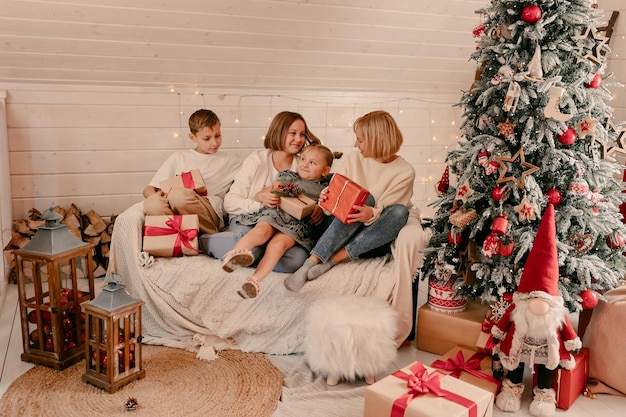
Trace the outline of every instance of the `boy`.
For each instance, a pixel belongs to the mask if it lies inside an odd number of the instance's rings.
[[[195,148],[177,151],[165,160],[143,191],[144,199],[144,211],[146,215],[198,214],[200,233],[214,234],[224,227],[224,218],[223,199],[231,184],[235,173],[239,169],[240,163],[234,155],[227,153],[217,153],[222,143],[221,124],[217,115],[212,110],[200,109],[193,113],[189,118],[190,140],[195,144]],[[199,170],[206,185],[207,195],[202,197],[194,190],[181,187],[172,188],[166,195],[160,188],[160,181],[176,176],[195,169]]]

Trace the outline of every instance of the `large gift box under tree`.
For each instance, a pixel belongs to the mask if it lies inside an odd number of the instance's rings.
[[[446,313],[435,311],[426,304],[419,308],[418,315],[416,348],[420,350],[442,355],[457,346],[465,347],[473,349],[481,331],[481,324],[489,307],[478,302],[469,302],[465,311],[454,313]]]
[[[199,253],[198,244],[198,234],[199,222],[198,215],[173,215],[145,216],[143,244],[143,251],[147,252],[154,256],[171,257],[177,257],[185,255],[196,255]]]
[[[365,398],[364,417],[437,417],[441,416],[450,417],[492,417],[494,397],[492,393],[440,372],[419,362],[415,362],[370,386],[366,389]]]
[[[360,206],[364,205],[370,193],[364,188],[347,178],[339,174],[334,174],[327,189],[327,197],[324,201],[320,202],[320,206],[325,210],[333,215],[343,223],[347,223],[348,219],[348,215],[356,212],[353,208],[354,205]]]
[[[569,409],[574,402],[583,392],[587,383],[589,372],[589,352],[588,348],[583,347],[578,354],[573,354],[576,363],[574,369],[568,370],[558,368],[553,384],[553,388],[556,393],[557,408],[565,410]],[[537,371],[533,375],[533,386],[537,386]]]

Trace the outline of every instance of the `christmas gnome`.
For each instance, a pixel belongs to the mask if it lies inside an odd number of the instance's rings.
[[[538,365],[538,384],[534,389],[529,411],[533,416],[554,416],[556,409],[556,393],[552,388],[557,368],[571,369],[576,365],[571,352],[576,352],[581,348],[582,344],[568,317],[563,298],[558,294],[559,267],[557,254],[554,206],[550,203],[546,209],[524,268],[519,285],[512,298],[512,303],[502,317],[492,328],[492,335],[499,344],[493,351],[499,355],[503,366],[508,372],[503,381],[501,391],[496,398],[496,406],[505,412],[517,412],[520,408],[521,397],[524,387],[522,381],[525,362],[534,371],[534,364]]]

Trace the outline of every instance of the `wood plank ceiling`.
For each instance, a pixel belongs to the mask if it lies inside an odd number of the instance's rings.
[[[196,88],[290,89],[307,90],[421,93],[426,92],[456,92],[467,88],[473,77],[475,66],[468,58],[474,49],[472,30],[481,20],[474,11],[487,4],[488,0],[133,0],[0,0],[0,82],[87,84],[126,86],[170,86]]]

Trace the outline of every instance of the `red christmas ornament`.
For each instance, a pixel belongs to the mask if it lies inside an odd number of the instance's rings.
[[[436,185],[436,189],[438,196],[447,192],[449,187],[449,168],[447,165],[442,176],[440,180]]]
[[[542,16],[542,12],[539,6],[532,4],[524,7],[521,14],[521,17],[524,22],[531,24],[533,24],[540,20]]]
[[[505,301],[509,303],[511,303],[513,298],[513,293],[507,292],[503,294],[501,298]]]
[[[498,235],[502,236],[503,235],[507,232],[508,228],[508,222],[506,212],[495,217],[492,223],[491,230],[492,233]]]
[[[598,295],[595,291],[591,290],[584,290],[580,293],[581,301],[581,306],[585,309],[591,309],[595,307],[598,303]]]
[[[448,242],[453,245],[457,246],[462,243],[463,239],[461,233],[454,231],[449,231],[447,236],[448,238]]]
[[[490,234],[490,235],[486,237],[485,241],[483,243],[483,248],[482,246],[483,253],[486,258],[491,258],[496,255],[499,254],[499,250],[501,242],[498,236],[494,234]]]
[[[561,144],[566,145],[570,145],[574,143],[577,137],[577,133],[575,129],[571,127],[568,127],[563,133],[558,136],[558,140]]]
[[[594,77],[593,78],[589,83],[585,83],[585,86],[588,88],[592,88],[596,89],[599,88],[602,84],[602,76],[599,74],[598,73],[594,73]]]
[[[562,197],[561,193],[558,189],[554,188],[550,188],[552,189],[547,190],[545,194],[548,200],[548,203],[552,204],[556,207],[557,206],[561,203]]]
[[[617,232],[613,232],[607,237],[606,242],[608,246],[612,249],[616,249],[621,247],[625,245],[626,244],[626,240],[624,238],[621,234]]]
[[[505,193],[504,187],[500,186],[498,186],[494,188],[491,193],[491,196],[494,201],[498,202],[504,197]]]
[[[499,255],[506,257],[510,257],[513,253],[514,247],[514,242],[511,238],[507,243],[503,242],[501,242],[499,249]]]

